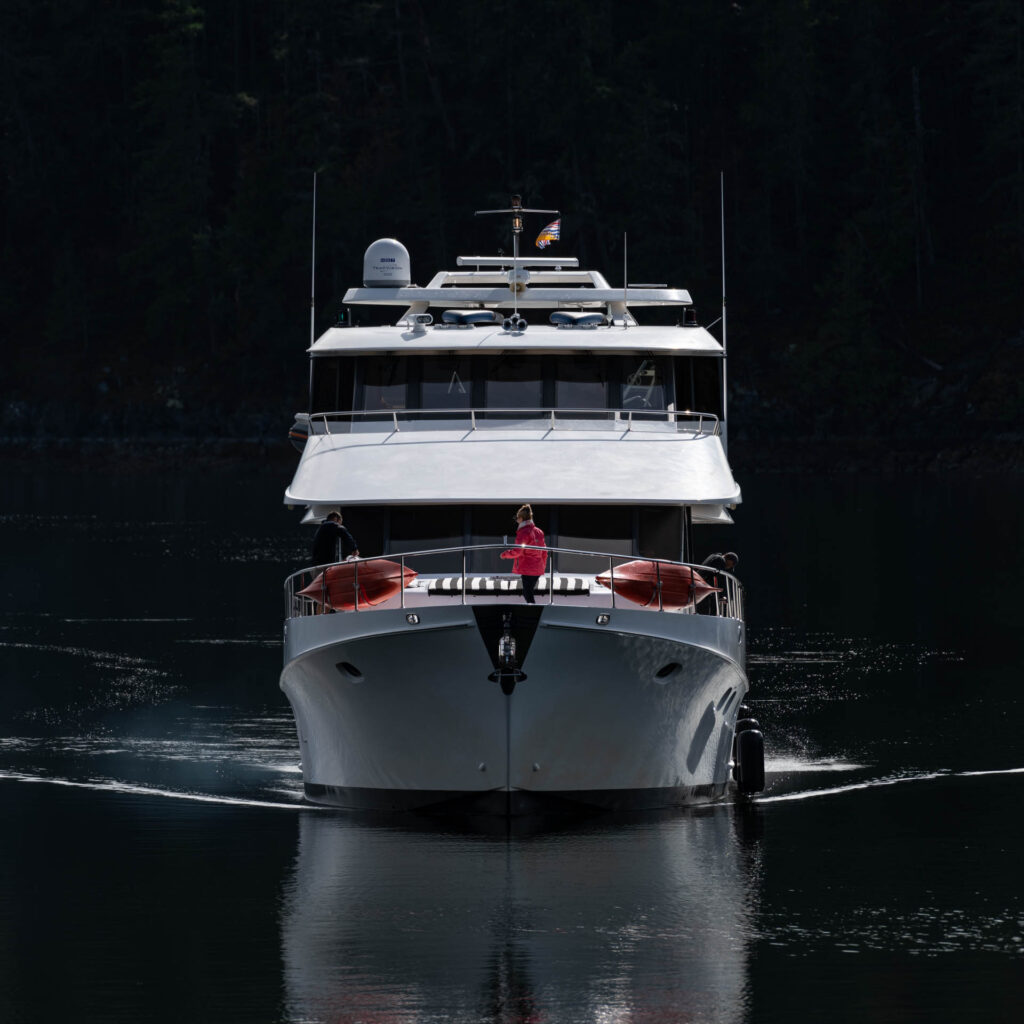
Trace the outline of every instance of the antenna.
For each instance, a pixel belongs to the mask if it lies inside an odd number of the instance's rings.
[[[624,294],[623,325],[624,329],[628,329],[628,307],[627,309],[628,296],[628,233],[624,231],[624,267],[623,290]]]
[[[726,314],[725,242],[724,211],[724,171],[720,171],[720,204],[721,238],[722,306],[722,347],[723,351],[722,372],[722,422],[727,424],[726,414],[727,410],[727,337]],[[727,442],[727,433],[723,440]]]
[[[312,267],[311,290],[310,327],[310,346],[314,344],[315,336],[315,273],[316,251],[316,205],[317,183],[317,172],[313,173],[313,206],[312,229]]]
[[[523,230],[525,213],[536,213],[560,215],[560,211],[543,209],[523,208],[521,195],[515,194],[511,196],[511,207],[504,209],[475,211],[474,215],[512,214],[513,242],[513,270],[511,279],[514,303],[514,321],[519,322],[518,309],[518,291],[517,268],[519,252],[519,237]]]

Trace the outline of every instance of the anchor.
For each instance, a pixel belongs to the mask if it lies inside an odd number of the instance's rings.
[[[489,674],[488,679],[493,682],[499,682],[502,692],[507,696],[511,695],[517,683],[527,678],[525,673],[519,669],[516,657],[516,642],[515,637],[511,635],[512,621],[512,612],[507,612],[502,617],[502,623],[503,633],[498,642],[497,670]]]

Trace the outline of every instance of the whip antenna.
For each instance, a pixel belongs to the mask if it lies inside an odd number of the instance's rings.
[[[628,233],[624,231],[624,284],[623,288],[624,294],[623,319],[623,325],[624,329],[628,329]]]
[[[722,369],[722,421],[727,424],[726,414],[727,410],[727,337],[726,314],[725,242],[724,209],[724,170],[720,174],[720,208],[721,230],[721,263],[722,285],[722,348],[723,352]],[[723,442],[727,442],[727,433],[723,438]]]
[[[316,250],[316,205],[317,183],[317,172],[313,174],[313,205],[312,228],[312,262],[311,297],[310,322],[310,346],[314,344],[315,336],[315,272]]]

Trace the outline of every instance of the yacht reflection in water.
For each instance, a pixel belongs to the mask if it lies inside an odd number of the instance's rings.
[[[757,808],[719,807],[701,812],[666,812],[666,816],[558,833],[493,837],[360,824],[326,815],[302,815],[295,873],[287,886],[282,915],[282,951],[290,1021],[532,1021],[743,1020],[747,1009],[748,947],[759,893],[760,861]]]

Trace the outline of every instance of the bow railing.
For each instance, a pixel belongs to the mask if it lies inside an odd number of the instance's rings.
[[[335,611],[367,612],[379,608],[422,608],[456,598],[462,603],[493,603],[494,599],[523,599],[522,585],[515,573],[486,571],[472,566],[497,553],[547,552],[545,572],[536,578],[536,602],[543,604],[585,605],[600,608],[640,608],[665,613],[702,614],[744,620],[744,587],[732,574],[700,564],[606,552],[502,543],[436,548],[348,560],[300,570],[286,578],[284,589],[286,619]],[[389,593],[378,600],[372,590],[380,584],[380,563],[384,559],[393,567]],[[438,571],[437,560],[445,562],[448,571]]]

